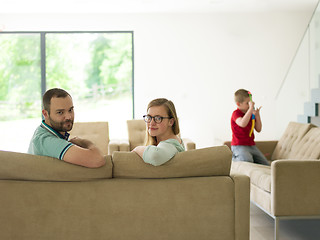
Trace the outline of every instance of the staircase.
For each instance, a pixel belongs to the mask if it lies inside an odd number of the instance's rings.
[[[320,88],[316,88],[318,89],[312,89],[311,92],[311,101],[309,102],[304,103],[304,114],[302,115],[298,115],[298,117],[297,121],[303,123],[311,123],[315,125],[320,127],[320,115],[319,117],[320,109]]]

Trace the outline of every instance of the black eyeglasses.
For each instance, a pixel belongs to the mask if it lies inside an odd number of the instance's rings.
[[[158,115],[153,117],[149,115],[144,115],[143,118],[146,123],[150,123],[152,120],[153,118],[156,124],[157,123],[161,123],[163,119],[171,119],[171,117],[166,117],[158,116]]]

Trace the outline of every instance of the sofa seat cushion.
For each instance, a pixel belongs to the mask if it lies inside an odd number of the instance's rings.
[[[271,191],[271,170],[270,166],[266,166],[264,165],[246,162],[232,162],[231,171],[231,173],[243,174],[248,176],[250,179],[251,184],[255,185],[257,187],[265,191],[270,193]]]

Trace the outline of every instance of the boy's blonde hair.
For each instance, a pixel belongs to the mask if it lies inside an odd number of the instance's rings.
[[[235,102],[237,103],[241,103],[245,101],[245,99],[249,97],[249,91],[244,89],[240,89],[236,91],[234,95]]]

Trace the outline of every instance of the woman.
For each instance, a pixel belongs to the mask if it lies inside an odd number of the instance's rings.
[[[180,131],[179,126],[178,120],[175,108],[173,102],[164,98],[159,98],[151,101],[148,105],[147,111],[147,115],[143,116],[144,120],[146,123],[147,131],[146,146],[138,146],[132,150],[132,151],[137,153],[145,162],[157,166],[161,165],[168,161],[175,156],[176,153],[185,151],[184,145],[181,139],[178,135]]]

